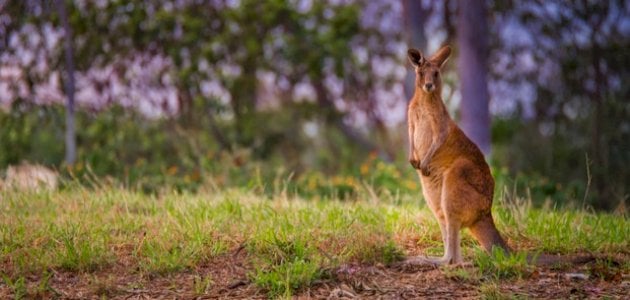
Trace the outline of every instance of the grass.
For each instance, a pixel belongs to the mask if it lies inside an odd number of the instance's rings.
[[[90,189],[74,186],[61,191],[32,193],[9,191],[0,192],[0,260],[4,284],[10,287],[16,295],[28,295],[24,277],[38,275],[44,280],[49,269],[85,273],[104,271],[123,264],[128,271],[154,276],[161,276],[184,271],[194,271],[197,266],[237,248],[243,248],[252,267],[247,276],[250,281],[273,297],[289,297],[299,290],[328,275],[326,271],[350,263],[368,264],[389,263],[400,259],[409,247],[418,248],[429,254],[440,254],[442,245],[438,227],[430,212],[419,197],[395,194],[380,199],[360,194],[353,200],[322,200],[291,197],[284,193],[268,196],[245,190],[211,190],[194,194],[167,191],[156,195],[147,195],[116,187]],[[499,199],[495,208],[495,217],[499,228],[514,247],[527,251],[542,251],[552,253],[597,252],[604,253],[627,252],[630,247],[630,222],[624,217],[582,211],[533,209],[524,201],[504,201]],[[462,241],[466,259],[474,261],[477,271],[457,270],[447,271],[449,277],[462,280],[476,280],[481,276],[496,279],[523,276],[529,269],[524,254],[504,257],[497,253],[491,256],[481,252],[466,232]],[[215,278],[198,275],[193,286],[195,294],[202,294],[214,284]],[[490,298],[501,298],[489,283],[482,292]]]
[[[15,299],[21,299],[26,297],[27,295],[27,289],[26,282],[25,278],[21,276],[17,278],[14,280],[10,278],[6,275],[3,275],[3,280],[6,285],[11,289]]]
[[[194,278],[193,287],[194,293],[197,295],[202,295],[207,292],[214,283],[214,282],[211,276],[207,276],[197,275],[192,278]]]
[[[503,292],[498,284],[494,282],[488,282],[490,283],[485,283],[480,286],[479,289],[480,294],[480,298],[486,300],[501,300],[522,299],[526,299],[510,293]]]
[[[621,216],[604,213],[597,213],[581,209],[572,209],[568,208],[560,209],[551,208],[547,205],[541,209],[533,209],[531,198],[515,196],[513,191],[508,197],[505,193],[499,196],[499,202],[495,210],[495,216],[503,227],[501,231],[510,237],[519,237],[519,250],[540,251],[547,253],[597,252],[605,253],[626,252],[630,244],[630,229],[628,219],[625,215]]]
[[[475,247],[474,264],[478,269],[479,272],[494,279],[498,279],[511,278],[515,277],[520,279],[527,275],[533,271],[533,266],[528,264],[527,259],[527,253],[522,251],[509,254],[507,254],[499,248],[493,248],[492,253],[488,254]]]

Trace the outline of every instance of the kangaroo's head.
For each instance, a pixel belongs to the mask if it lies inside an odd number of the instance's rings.
[[[441,79],[441,70],[451,53],[451,48],[448,46],[444,46],[428,60],[423,56],[420,50],[412,48],[408,50],[408,58],[409,60],[415,68],[416,74],[416,88],[419,88],[426,93],[430,94],[435,92],[440,93],[442,84]]]

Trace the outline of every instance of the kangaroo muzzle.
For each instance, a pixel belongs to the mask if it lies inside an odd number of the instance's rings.
[[[435,90],[435,86],[434,84],[429,82],[430,83],[425,83],[423,87],[424,91],[428,93],[433,92]]]

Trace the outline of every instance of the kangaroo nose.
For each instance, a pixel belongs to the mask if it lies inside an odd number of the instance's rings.
[[[433,88],[433,84],[431,83],[427,83],[426,82],[425,87],[427,90],[431,90]]]

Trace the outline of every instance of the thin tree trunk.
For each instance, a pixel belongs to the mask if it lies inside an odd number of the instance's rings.
[[[594,100],[595,108],[593,120],[592,131],[593,164],[595,168],[594,185],[600,199],[594,204],[599,208],[609,210],[612,205],[610,197],[607,192],[606,185],[606,168],[604,162],[604,154],[602,150],[602,132],[601,128],[603,116],[602,115],[602,92],[600,83],[603,77],[600,66],[601,63],[597,44],[592,51],[595,76],[595,91],[592,99]]]
[[[256,101],[256,94],[258,83],[256,76],[258,65],[255,58],[260,56],[252,54],[241,63],[241,67],[243,70],[242,74],[235,82],[230,91],[232,96],[231,103],[234,114],[234,118],[236,130],[236,145],[249,147],[253,145],[256,124],[252,119],[255,113]]]
[[[428,14],[428,10],[423,8],[421,1],[415,0],[402,0],[403,8],[403,15],[405,30],[405,34],[407,42],[409,48],[417,48],[425,52],[427,47],[427,42],[424,27],[425,20]],[[404,89],[407,100],[411,99],[415,90],[414,83],[415,85],[415,72],[412,68],[408,68],[407,73],[405,78]]]
[[[460,125],[468,137],[477,144],[485,155],[489,155],[491,150],[490,135],[489,94],[487,84],[488,31],[485,0],[461,0],[458,4],[457,40],[459,45],[459,52],[458,71],[460,80],[462,100],[460,106],[461,121]]]
[[[592,127],[592,138],[593,164],[593,182],[597,195],[598,201],[594,202],[595,208],[609,210],[613,208],[613,196],[609,188],[608,183],[611,179],[608,162],[608,154],[605,147],[605,143],[602,143],[605,134],[602,128],[604,123],[604,96],[607,88],[602,67],[602,61],[601,50],[598,44],[595,43],[591,51],[594,72],[595,74],[595,89],[591,96],[594,102],[594,113]],[[599,28],[600,23],[594,28]]]
[[[66,109],[66,128],[65,143],[66,147],[65,156],[66,163],[70,165],[74,164],[76,160],[76,145],[75,122],[74,91],[75,93],[73,48],[72,43],[72,31],[69,22],[66,7],[64,0],[57,0],[57,5],[61,22],[64,29],[65,62],[66,65],[67,77],[65,81],[65,87],[67,96]]]

